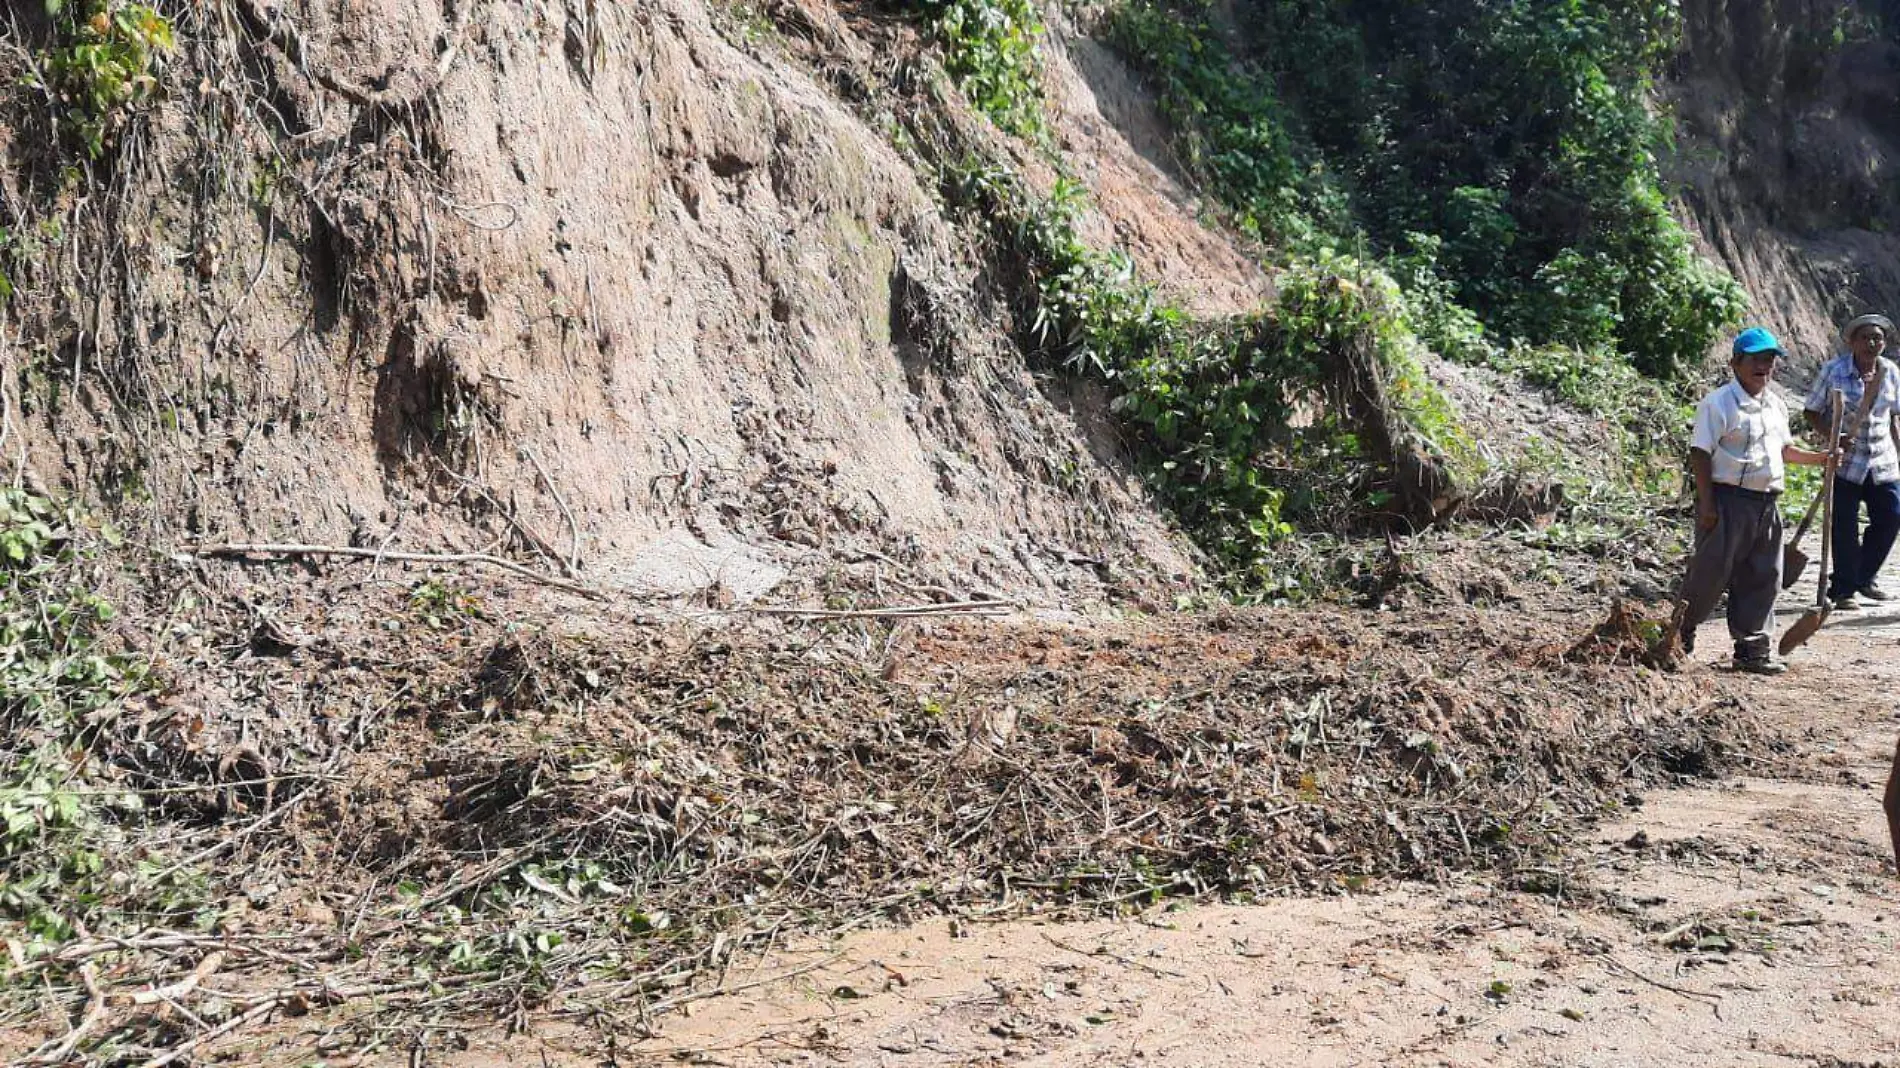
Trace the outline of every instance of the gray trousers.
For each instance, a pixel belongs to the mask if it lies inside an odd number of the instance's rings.
[[[1727,623],[1738,657],[1756,659],[1768,657],[1775,601],[1780,590],[1783,555],[1783,526],[1775,498],[1770,494],[1747,491],[1719,483],[1714,488],[1714,501],[1719,519],[1713,531],[1697,530],[1694,553],[1681,593],[1685,606],[1682,628],[1690,632],[1709,617],[1725,589],[1729,597]]]

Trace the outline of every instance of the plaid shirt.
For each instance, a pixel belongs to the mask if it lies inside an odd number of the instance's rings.
[[[1839,472],[1840,478],[1857,483],[1886,483],[1900,481],[1900,460],[1892,434],[1892,418],[1900,409],[1900,366],[1883,357],[1878,359],[1879,393]],[[1844,395],[1844,422],[1851,424],[1863,400],[1865,385],[1858,372],[1852,354],[1843,354],[1824,364],[1812,384],[1804,406],[1806,410],[1827,415],[1829,391],[1838,387]]]

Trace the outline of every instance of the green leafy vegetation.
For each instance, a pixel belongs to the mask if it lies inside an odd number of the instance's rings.
[[[1426,375],[1397,285],[1381,269],[1350,257],[1328,253],[1298,261],[1282,277],[1279,303],[1256,314],[1204,323],[1157,299],[1122,254],[1095,249],[1079,236],[1075,220],[1085,201],[1078,184],[1060,179],[1049,198],[1036,198],[1006,169],[969,160],[951,176],[951,199],[974,210],[1028,281],[1029,306],[1021,309],[1026,346],[1056,368],[1108,384],[1114,411],[1135,431],[1150,484],[1199,544],[1221,565],[1236,587],[1257,592],[1277,583],[1272,548],[1299,525],[1341,528],[1365,522],[1369,513],[1399,514],[1391,454],[1415,448],[1446,462],[1455,480],[1476,480],[1483,466],[1449,402]],[[1365,438],[1369,412],[1356,410],[1346,379],[1357,349],[1380,382],[1390,418],[1383,450]]]
[[[112,809],[137,810],[138,794],[88,784],[87,732],[129,685],[132,671],[124,661],[98,651],[95,636],[114,613],[82,571],[88,554],[80,541],[87,533],[82,516],[22,489],[0,488],[0,737],[5,759],[0,771],[0,915],[19,921],[29,942],[65,940],[98,905],[106,885],[100,847]]]
[[[46,0],[47,12],[54,22],[56,41],[42,57],[39,85],[53,97],[63,129],[91,159],[98,159],[111,150],[126,122],[157,98],[166,59],[175,47],[172,22],[150,5],[112,0]]]
[[[944,68],[968,100],[1001,129],[1020,136],[1040,136],[1044,131],[1039,44],[1044,29],[1033,0],[915,0],[926,14],[944,51]]]
[[[1651,115],[1645,101],[1655,73],[1676,47],[1678,9],[1664,0],[1588,4],[1578,0],[1463,0],[1437,6],[1363,0],[1273,0],[1240,9],[1252,64],[1229,51],[1205,0],[1127,0],[1109,18],[1110,37],[1153,78],[1190,170],[1232,212],[1239,227],[1300,255],[1324,245],[1369,248],[1403,278],[1424,336],[1452,359],[1483,356],[1482,342],[1566,347],[1619,356],[1653,379],[1675,382],[1697,367],[1717,332],[1739,316],[1743,297],[1735,282],[1699,256],[1668,210],[1654,159],[1667,140],[1667,123]]]

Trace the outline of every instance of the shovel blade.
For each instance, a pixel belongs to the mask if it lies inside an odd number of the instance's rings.
[[[1787,629],[1779,640],[1779,653],[1785,656],[1794,649],[1806,643],[1814,634],[1820,630],[1828,615],[1828,611],[1817,607],[1808,609],[1797,622]]]
[[[1793,546],[1786,546],[1784,552],[1781,588],[1785,590],[1793,587],[1799,579],[1809,562],[1809,557],[1799,549]]]

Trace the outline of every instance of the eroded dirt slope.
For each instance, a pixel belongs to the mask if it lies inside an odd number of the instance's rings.
[[[1681,204],[1716,256],[1750,292],[1752,316],[1782,332],[1803,380],[1809,368],[1839,350],[1838,327],[1855,314],[1900,307],[1900,236],[1896,236],[1894,169],[1900,162],[1900,131],[1891,102],[1900,94],[1900,49],[1881,26],[1893,13],[1874,3],[1811,3],[1806,0],[1744,0],[1735,4],[1700,0],[1683,4],[1686,46],[1666,95],[1679,120],[1679,140],[1665,167],[1680,184]]]
[[[7,378],[21,461],[34,477],[128,509],[158,542],[193,538],[503,548],[637,595],[704,591],[748,601],[783,579],[881,560],[917,585],[963,594],[1001,591],[1084,597],[1195,572],[1129,479],[1113,434],[1092,436],[1030,377],[969,240],[942,213],[933,176],[897,150],[876,101],[829,76],[884,53],[917,64],[925,45],[905,23],[824,3],[778,4],[771,15],[692,0],[560,5],[247,2],[181,16],[172,95],[87,195],[66,185],[23,113],[5,137],[15,232],[53,225],[69,235],[21,274]],[[1267,288],[1259,268],[1196,220],[1192,202],[1152,155],[1161,135],[1116,126],[1154,120],[1112,59],[1078,41],[1114,98],[1098,103],[1091,82],[1052,49],[1052,110],[1065,147],[1100,195],[1099,237],[1128,244],[1144,270],[1211,309],[1240,310]],[[20,68],[46,31],[29,17],[3,59]],[[93,294],[83,313],[65,305],[73,291]]]

